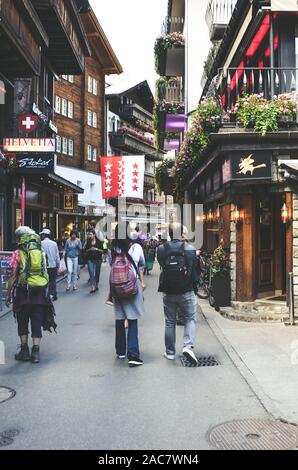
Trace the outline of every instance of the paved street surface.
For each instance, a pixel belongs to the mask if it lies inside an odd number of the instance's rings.
[[[205,433],[216,424],[235,419],[270,417],[256,395],[231,360],[226,351],[203,317],[199,314],[198,323],[197,353],[201,355],[215,355],[221,365],[217,367],[199,368],[183,368],[178,358],[175,363],[164,360],[162,298],[157,292],[158,269],[147,278],[146,303],[146,316],[140,324],[140,342],[144,366],[130,370],[126,362],[115,359],[113,308],[104,305],[108,282],[108,266],[103,266],[99,295],[90,296],[87,281],[87,273],[83,271],[79,293],[65,293],[64,284],[59,285],[59,300],[56,304],[58,329],[58,335],[46,333],[42,344],[40,364],[16,363],[13,358],[18,342],[15,323],[11,315],[0,320],[0,339],[6,343],[6,366],[0,366],[0,385],[14,388],[17,393],[15,398],[0,405],[0,433],[9,429],[20,429],[21,433],[7,449],[210,449]],[[182,327],[178,327],[177,345],[182,346]]]
[[[277,418],[282,418],[290,422],[298,423],[298,403],[297,399],[298,381],[298,326],[290,327],[280,323],[250,323],[227,320],[210,308],[207,302],[201,303],[203,311],[211,327],[216,333],[219,339],[226,347],[233,360],[253,389],[261,399],[265,407]]]

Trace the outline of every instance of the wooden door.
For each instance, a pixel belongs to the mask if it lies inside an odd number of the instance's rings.
[[[273,202],[272,198],[268,197],[257,201],[256,216],[256,276],[256,285],[257,295],[263,294],[274,295],[275,289],[275,223]]]

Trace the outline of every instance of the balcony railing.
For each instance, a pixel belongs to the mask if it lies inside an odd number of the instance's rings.
[[[209,28],[210,36],[210,40],[217,40],[222,38],[225,30],[229,23],[235,7],[237,0],[210,0],[207,7],[206,16],[206,22]]]
[[[164,152],[159,151],[154,147],[154,143],[150,141],[146,141],[136,135],[134,135],[128,131],[124,131],[119,128],[118,132],[110,132],[109,135],[110,143],[111,147],[128,153],[144,155],[151,161],[158,161],[163,160]]]
[[[298,77],[298,68],[251,68],[230,68],[220,69],[217,79],[217,88],[224,99],[226,108],[230,108],[237,100],[241,96],[245,94],[262,94],[267,99],[271,99],[276,95],[295,92],[297,91]]]
[[[173,32],[183,33],[184,29],[184,25],[185,21],[184,17],[171,16],[167,16],[164,21],[162,27],[162,35],[166,35]]]
[[[134,103],[135,104],[126,104],[121,106],[120,111],[120,115],[124,120],[133,121],[133,122],[138,121],[142,122],[149,126],[152,126],[153,119],[153,115],[149,112],[140,106]]]
[[[182,83],[182,79],[180,78],[173,81],[168,82],[170,83],[160,85],[160,99],[169,102],[183,102],[184,100],[184,96]]]

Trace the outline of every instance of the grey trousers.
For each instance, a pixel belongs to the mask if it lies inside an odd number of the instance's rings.
[[[187,347],[191,349],[194,347],[196,323],[197,303],[197,299],[193,291],[182,294],[173,295],[164,294],[163,298],[165,321],[165,338],[166,354],[175,354],[176,350],[175,343],[176,345],[176,319],[178,308],[180,311],[181,316],[184,320],[185,325],[184,328],[184,347]]]

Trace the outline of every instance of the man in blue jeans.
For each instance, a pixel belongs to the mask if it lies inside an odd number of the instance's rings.
[[[184,321],[184,339],[183,354],[192,365],[197,365],[197,359],[193,351],[195,338],[197,303],[197,299],[194,292],[194,288],[198,280],[197,263],[196,252],[195,248],[186,241],[186,236],[185,229],[180,223],[174,223],[169,225],[169,234],[171,241],[166,243],[158,248],[157,255],[157,259],[162,269],[160,277],[159,292],[163,292],[163,298],[165,321],[165,344],[166,350],[163,356],[169,360],[174,360],[176,352],[176,328],[177,314],[178,308]]]

